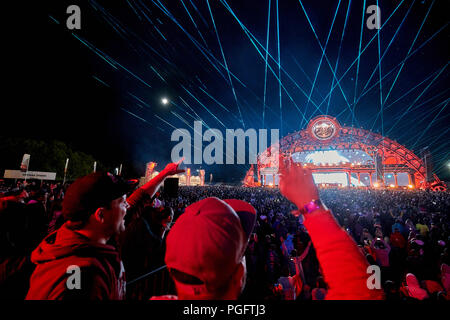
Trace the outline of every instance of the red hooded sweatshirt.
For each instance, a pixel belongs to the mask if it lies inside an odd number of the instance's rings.
[[[113,246],[94,243],[86,237],[70,229],[65,224],[60,228],[47,236],[33,252],[30,260],[37,265],[30,279],[30,288],[26,300],[58,300],[62,299],[111,300],[122,300],[125,296],[125,277],[123,265],[116,250]],[[74,288],[76,272],[67,269],[71,266],[79,266],[79,288]]]

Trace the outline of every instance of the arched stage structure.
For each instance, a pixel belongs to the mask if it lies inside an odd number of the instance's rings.
[[[247,186],[278,186],[278,149],[285,157],[292,157],[294,162],[300,162],[313,171],[315,182],[323,186],[399,187],[441,190],[446,190],[445,184],[441,182],[437,176],[428,172],[422,159],[402,145],[393,140],[376,133],[364,129],[344,126],[340,125],[336,118],[321,114],[310,121],[306,129],[292,133],[280,139],[279,143],[271,146],[262,153],[258,155],[256,173],[253,166],[249,169],[243,182]]]

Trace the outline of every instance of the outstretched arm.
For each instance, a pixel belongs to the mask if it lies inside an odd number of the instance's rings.
[[[313,244],[326,281],[329,287],[326,298],[330,300],[357,300],[384,299],[382,290],[372,290],[368,288],[367,283],[369,275],[367,271],[368,264],[365,258],[360,252],[355,242],[339,225],[331,213],[323,206],[304,215],[304,223]],[[319,200],[319,195],[310,170],[305,169],[291,160],[286,161],[280,157],[280,192],[300,209],[313,200]]]
[[[184,172],[186,170],[178,169],[179,164],[184,160],[182,159],[176,163],[169,163],[159,174],[144,185],[136,190],[130,197],[128,197],[127,201],[130,207],[135,207],[142,199],[146,194],[152,197],[156,192],[159,188],[161,184],[167,177],[180,173]]]

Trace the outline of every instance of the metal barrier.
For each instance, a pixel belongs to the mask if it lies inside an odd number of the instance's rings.
[[[153,270],[128,282],[127,283],[127,299],[134,300],[147,300],[153,296],[157,296],[171,294],[175,295],[176,293],[175,286],[173,282],[165,265]]]

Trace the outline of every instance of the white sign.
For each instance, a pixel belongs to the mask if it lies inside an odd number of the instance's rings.
[[[24,154],[23,157],[20,168],[21,170],[26,171],[28,170],[30,159],[30,154]]]
[[[33,171],[23,172],[19,170],[5,170],[4,174],[4,178],[15,179],[28,179],[49,180],[55,180],[56,178],[56,173],[54,172],[45,172]]]
[[[67,172],[69,160],[69,158],[68,159],[67,157],[64,171],[65,175]]]
[[[260,174],[264,175],[273,174],[278,174],[278,168],[265,167],[260,170]]]

